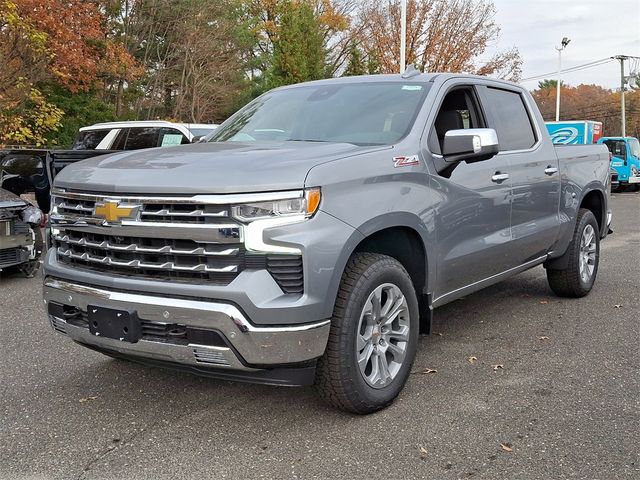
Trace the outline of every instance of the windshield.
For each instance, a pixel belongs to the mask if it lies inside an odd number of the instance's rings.
[[[294,141],[341,142],[359,145],[383,145],[395,143],[407,134],[421,106],[430,84],[389,82],[385,83],[352,83],[297,87],[269,92],[247,105],[216,130],[210,141],[214,142],[237,141],[247,142],[260,141]]]

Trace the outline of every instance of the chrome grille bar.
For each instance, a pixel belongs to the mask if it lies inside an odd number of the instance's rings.
[[[202,209],[198,209],[186,212],[166,209],[162,209],[155,211],[142,211],[141,214],[143,216],[157,216],[162,217],[166,216],[173,217],[227,217],[227,211],[213,212],[206,212]]]
[[[239,203],[247,203],[298,198],[303,198],[303,190],[294,190],[282,192],[274,192],[231,194],[205,195],[181,196],[153,196],[112,194],[93,194],[89,193],[68,191],[58,188],[53,188],[51,193],[53,197],[57,197],[94,202],[101,202],[105,200],[116,200],[121,202],[125,202],[149,204],[172,204],[229,205]]]
[[[82,261],[98,264],[113,266],[145,269],[168,270],[188,272],[225,273],[234,273],[238,271],[238,265],[229,265],[222,267],[212,267],[202,263],[192,266],[176,265],[175,262],[170,261],[159,263],[147,262],[135,259],[129,261],[123,260],[117,260],[107,256],[99,256],[91,254],[87,252],[81,253],[75,253],[69,249],[64,249],[58,246],[57,252],[60,256]]]
[[[58,235],[53,238],[59,242],[99,249],[125,252],[161,254],[192,255],[199,256],[232,256],[238,254],[240,248],[228,248],[216,251],[208,250],[203,247],[199,247],[192,249],[180,249],[166,245],[158,247],[143,246],[133,243],[122,245],[113,244],[106,240],[100,241],[92,241],[83,237],[77,238],[73,238],[68,235],[60,236]]]

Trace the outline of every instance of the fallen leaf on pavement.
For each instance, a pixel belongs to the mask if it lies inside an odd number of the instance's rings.
[[[501,443],[500,445],[503,450],[507,452],[511,452],[514,450],[507,444]]]
[[[477,362],[477,357],[473,356],[469,356],[471,357],[467,357],[469,358],[467,359],[470,364],[474,364],[475,362],[476,360]]]
[[[82,398],[78,401],[81,403],[84,403],[89,401],[94,400],[98,398],[98,396],[91,396],[89,397]]]
[[[443,333],[437,332],[435,332],[434,335],[441,336],[443,336]]]
[[[427,449],[421,446],[420,449],[420,453],[423,455],[427,455],[428,453]]]
[[[544,300],[543,300],[538,303],[542,304],[548,304],[548,301]]]
[[[437,373],[437,370],[435,369],[426,368],[420,373],[424,374],[428,374]]]
[[[615,304],[617,305],[613,305],[615,306],[613,307],[617,309],[622,308],[623,305],[619,304]]]
[[[540,336],[539,335],[538,340],[549,340],[549,337],[547,336]]]
[[[497,365],[492,365],[494,371],[496,371],[500,369],[503,369],[504,368],[503,364],[495,364]]]

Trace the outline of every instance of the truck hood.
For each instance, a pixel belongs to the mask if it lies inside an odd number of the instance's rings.
[[[59,173],[55,180],[55,187],[86,191],[110,193],[195,194],[238,193],[298,189],[303,187],[307,173],[314,166],[344,157],[390,147],[366,147],[342,143],[296,142],[243,143],[239,142],[207,143],[132,151],[94,157],[68,166]]]
[[[21,209],[27,206],[29,204],[23,200],[18,196],[7,190],[0,188],[0,209]]]

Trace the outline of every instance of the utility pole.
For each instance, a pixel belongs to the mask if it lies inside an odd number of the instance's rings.
[[[407,0],[401,0],[401,28],[400,51],[400,74],[404,73],[406,64],[406,24],[407,4]]]
[[[621,136],[624,137],[626,136],[626,126],[625,91],[625,86],[626,80],[624,74],[624,61],[630,57],[622,55],[618,55],[614,57],[611,57],[620,61],[621,81]]]
[[[555,122],[559,121],[560,117],[560,102],[561,80],[561,56],[562,52],[570,42],[570,39],[566,37],[563,37],[560,47],[555,47],[558,52],[558,67],[557,78],[556,101],[556,109]]]

